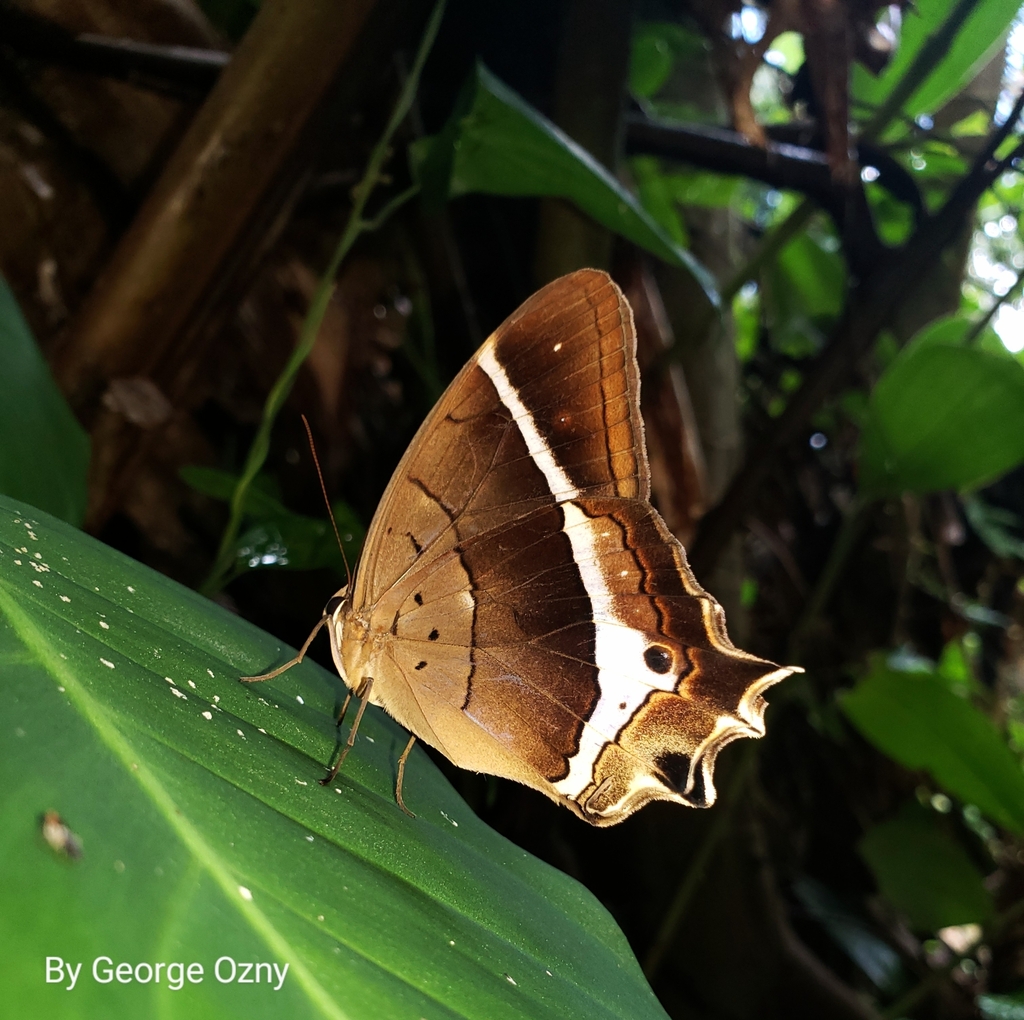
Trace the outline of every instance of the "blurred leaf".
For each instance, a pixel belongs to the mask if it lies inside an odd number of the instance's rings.
[[[332,568],[342,577],[347,575],[345,557],[349,557],[349,564],[356,562],[366,532],[352,508],[345,501],[335,501],[331,508],[345,552],[343,557],[329,521],[292,512],[272,494],[277,488],[267,476],[259,476],[246,494],[245,516],[251,525],[235,542],[235,577],[247,570],[270,567],[300,569]],[[182,468],[178,474],[193,488],[216,499],[231,500],[238,477],[222,470],[191,465]]]
[[[909,802],[896,818],[870,829],[860,841],[859,850],[872,872],[881,893],[908,918],[912,928],[919,932],[934,932],[946,926],[985,922],[994,915],[992,898],[983,883],[983,877],[973,864],[964,848],[942,829],[935,814],[915,802]]]
[[[966,804],[974,804],[992,821],[1018,834],[1024,833],[1024,771],[989,718],[965,699],[950,692],[930,671],[900,672],[878,657],[867,675],[841,699],[842,710],[866,739],[908,769],[927,771],[940,786]]]
[[[865,191],[874,224],[879,237],[884,244],[894,247],[901,245],[909,238],[914,226],[914,214],[911,206],[895,198],[888,189],[870,182],[865,185]]]
[[[890,366],[872,391],[868,420],[861,439],[860,478],[862,489],[871,496],[895,495],[904,491],[923,492],[973,487],[996,478],[1024,460],[1024,368],[1012,359],[985,349],[959,347],[940,338],[927,326]],[[948,321],[935,329],[951,331]]]
[[[645,99],[654,96],[667,81],[677,60],[689,60],[705,56],[705,44],[702,36],[676,23],[664,22],[640,21],[634,27],[632,42],[629,79],[631,92],[636,96]]]
[[[595,221],[672,265],[687,270],[714,306],[719,302],[711,274],[669,236],[605,167],[479,63],[467,82],[443,131],[413,148],[412,160],[428,206],[471,192],[516,196],[549,196],[567,199]]]
[[[738,359],[743,363],[749,361],[756,352],[761,332],[761,303],[759,289],[755,283],[749,282],[739,289],[733,299],[732,308],[735,330],[735,347]]]
[[[797,898],[811,916],[821,924],[832,938],[878,989],[891,995],[897,992],[905,980],[905,974],[898,954],[874,932],[868,923],[845,906],[827,887],[808,876],[799,876],[794,883],[793,890]]]
[[[982,110],[976,110],[950,127],[949,132],[952,137],[982,137],[988,134],[992,126],[992,118],[988,111]]]
[[[805,231],[788,243],[762,273],[763,294],[773,347],[792,357],[807,357],[819,349],[824,339],[824,332],[841,311],[845,300],[847,277],[845,263],[830,235],[822,236]]]
[[[962,27],[945,55],[930,75],[904,106],[904,112],[912,118],[920,114],[933,112],[971,80],[998,48],[1019,7],[1019,0],[981,0]],[[898,49],[888,67],[877,78],[859,64],[854,64],[851,85],[852,96],[856,102],[873,106],[881,105],[904,74],[930,35],[943,23],[958,0],[933,0],[906,9],[903,16]]]
[[[669,177],[662,173],[660,161],[656,157],[646,156],[639,156],[631,160],[631,167],[636,184],[639,197],[644,208],[676,243],[683,247],[688,241],[686,228],[677,206],[677,200]]]
[[[0,492],[29,502],[77,526],[84,521],[87,502],[87,476],[90,453],[89,438],[72,413],[58,388],[6,281],[0,276],[0,421]]]
[[[782,33],[772,40],[769,49],[765,55],[765,60],[771,65],[779,68],[790,75],[795,75],[805,61],[805,55],[803,37],[800,33],[793,31],[788,31]]]
[[[1013,995],[983,995],[978,997],[977,1004],[981,1017],[985,1020],[1024,1020],[1024,990]]]
[[[972,528],[995,555],[1002,557],[1015,557],[1024,561],[1024,522],[1013,512],[989,504],[976,495],[970,495],[963,498],[962,502],[967,519]]]
[[[305,1018],[457,1017],[502,1018],[665,1018],[621,933],[605,909],[579,884],[508,843],[477,820],[422,751],[415,750],[406,774],[405,798],[418,817],[409,819],[394,804],[395,763],[407,736],[378,709],[367,710],[354,751],[331,789],[317,783],[338,741],[333,719],[343,690],[340,680],[309,661],[274,680],[252,688],[236,679],[283,662],[290,654],[279,642],[212,603],[52,518],[3,497],[0,505],[0,655],[5,663],[0,686],[4,752],[0,757],[0,858],[4,863],[4,894],[0,902],[0,978],[5,1016],[54,1016],[56,990],[42,981],[45,955],[86,962],[74,993],[74,1016]],[[164,989],[97,984],[87,972],[100,953],[119,961],[199,961],[206,979],[178,996]],[[281,992],[254,994],[217,983],[212,966],[222,955],[290,964]],[[82,841],[81,860],[60,858],[41,840],[38,817],[55,810]]]

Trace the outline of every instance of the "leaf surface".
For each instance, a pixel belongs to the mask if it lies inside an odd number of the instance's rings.
[[[395,765],[406,735],[377,709],[368,709],[354,750],[331,788],[317,783],[337,743],[332,719],[344,691],[340,681],[310,661],[259,687],[238,682],[290,658],[281,643],[215,605],[48,516],[0,496],[0,852],[6,889],[0,903],[0,978],[6,1009],[16,1016],[304,1017],[663,1018],[663,1013],[614,921],[582,886],[500,838],[473,815],[421,750],[415,749],[406,772],[405,799],[417,817],[409,819],[394,804]],[[204,981],[173,992],[165,983],[102,984],[91,977],[92,960],[104,954],[116,962],[195,961],[204,965]],[[290,964],[282,989],[219,983],[213,971],[218,957]],[[82,858],[73,861],[43,843],[38,818],[55,810],[82,843]],[[73,994],[43,980],[44,957],[53,955],[84,965]]]

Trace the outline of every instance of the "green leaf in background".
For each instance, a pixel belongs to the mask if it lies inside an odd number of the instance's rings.
[[[965,515],[972,528],[995,555],[1002,557],[1015,557],[1024,561],[1024,523],[1019,516],[1010,511],[989,504],[976,495],[970,495],[962,499]]]
[[[763,296],[767,317],[772,325],[772,339],[777,349],[794,357],[806,357],[819,349],[829,324],[840,314],[845,298],[847,283],[846,267],[833,235],[807,231],[798,235],[781,250],[777,258],[770,261],[762,272]]]
[[[912,118],[936,110],[972,79],[998,48],[1020,5],[1018,0],[980,0],[957,34],[951,47],[929,76],[904,105],[904,112]],[[889,66],[876,78],[860,64],[854,64],[851,85],[852,98],[857,102],[875,107],[882,104],[909,67],[926,41],[946,19],[959,0],[932,0],[904,10],[898,48]]]
[[[859,843],[859,851],[871,870],[881,893],[908,918],[912,928],[919,932],[934,932],[947,926],[987,922],[994,914],[993,900],[983,883],[983,877],[971,861],[965,849],[941,828],[936,813],[910,801],[898,816],[869,830]]]
[[[1024,1020],[1024,990],[1013,995],[983,995],[978,997],[977,1004],[981,1017],[985,1020]]]
[[[926,770],[940,786],[966,804],[976,805],[989,819],[1017,834],[1024,833],[1024,770],[989,718],[965,699],[950,691],[945,681],[920,668],[902,673],[878,656],[868,674],[840,700],[843,711],[863,736],[880,750],[910,770]]]
[[[90,451],[89,439],[73,415],[58,388],[6,281],[0,276],[0,416],[0,492],[31,503],[77,526],[84,520],[87,498],[87,475]]]
[[[629,79],[630,92],[645,100],[655,95],[668,80],[677,61],[706,57],[706,45],[701,35],[677,23],[669,22],[640,21],[635,24],[632,40]]]
[[[475,192],[509,196],[545,196],[565,198],[597,222],[663,260],[690,273],[715,307],[719,301],[712,276],[653,220],[637,199],[586,151],[479,63],[463,90],[443,131],[414,148],[413,159],[428,204],[440,204],[451,198]]]
[[[252,687],[237,679],[285,661],[290,653],[279,642],[212,603],[48,516],[0,497],[0,849],[5,889],[0,904],[0,977],[5,1015],[97,1017],[398,1018],[665,1018],[628,946],[609,915],[582,886],[509,843],[478,821],[422,751],[415,751],[406,773],[405,800],[418,817],[409,819],[394,803],[395,765],[407,736],[380,711],[368,709],[352,756],[331,788],[317,783],[338,739],[332,720],[343,692],[339,679],[308,661],[273,681]],[[96,984],[91,961],[102,954],[119,961],[197,961],[205,967],[204,981],[173,992],[164,984]],[[220,956],[290,965],[282,990],[217,983],[213,964]],[[78,861],[54,852],[40,837],[39,815],[56,810],[83,844]],[[55,955],[84,965],[74,992],[44,982],[44,958]]]
[[[235,568],[231,580],[247,570],[271,567],[301,569],[332,568],[342,577],[346,576],[345,556],[351,564],[356,562],[366,532],[352,508],[342,500],[335,501],[331,508],[345,552],[341,553],[329,521],[292,512],[283,505],[268,485],[259,485],[259,478],[246,495],[245,514],[251,525],[237,540],[235,547]],[[191,465],[183,467],[178,474],[193,488],[216,499],[230,501],[238,476],[217,469]]]
[[[924,493],[938,490],[972,488],[997,478],[1024,460],[1024,367],[991,337],[971,347],[959,346],[971,325],[965,319],[943,319],[921,331],[887,369],[871,393],[868,416],[861,439],[860,482],[864,492],[873,496],[896,495],[904,491]]]

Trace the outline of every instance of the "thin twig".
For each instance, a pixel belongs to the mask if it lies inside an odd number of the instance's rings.
[[[370,196],[382,179],[382,169],[391,152],[391,140],[407,114],[413,101],[424,64],[433,44],[444,12],[446,0],[437,0],[423,35],[413,66],[383,133],[372,151],[364,175],[352,191],[353,205],[345,228],[326,270],[320,279],[301,329],[298,343],[267,397],[260,424],[232,497],[229,521],[223,533],[216,560],[209,576],[200,589],[203,594],[211,595],[220,590],[234,563],[234,549],[240,529],[248,490],[264,464],[269,451],[271,432],[277,416],[289,394],[299,371],[312,349],[333,293],[336,277],[342,262],[360,235],[382,225],[385,211],[389,214],[411,196],[408,190],[386,204],[373,220],[364,219],[364,212]]]
[[[1019,292],[1024,281],[1024,269],[1017,276],[1013,285],[1002,295],[998,299],[982,318],[975,323],[964,339],[964,346],[973,346],[982,335],[1002,306]]]

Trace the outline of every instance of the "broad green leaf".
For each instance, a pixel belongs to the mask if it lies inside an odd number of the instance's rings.
[[[923,492],[970,488],[995,479],[1024,460],[1024,366],[1004,354],[976,347],[961,347],[927,329],[901,353],[874,387],[861,443],[860,480],[863,491],[871,495],[894,495],[904,491]],[[952,330],[948,322],[940,324],[935,330]]]
[[[976,805],[989,819],[1016,833],[1024,833],[1024,771],[989,718],[962,697],[950,692],[944,681],[936,678],[927,669],[901,673],[879,658],[870,671],[841,701],[841,708],[863,736],[883,752],[909,769],[927,771],[940,786],[964,803]]]
[[[988,921],[994,914],[992,898],[983,883],[983,877],[971,861],[965,849],[940,828],[935,814],[911,801],[896,817],[869,830],[859,843],[859,851],[871,869],[881,893],[907,917],[913,929],[919,932],[934,932],[943,927]]]
[[[963,499],[962,504],[968,521],[972,528],[995,555],[1002,557],[1015,557],[1024,561],[1024,523],[1018,515],[1010,511],[989,504],[976,495],[970,495]]]
[[[602,225],[667,262],[689,272],[713,304],[719,303],[712,276],[653,220],[634,195],[627,191],[605,167],[479,63],[463,90],[443,131],[414,151],[414,162],[427,202],[437,204],[460,195],[476,192],[510,196],[547,196],[564,198]]]
[[[0,427],[0,492],[29,502],[75,525],[82,524],[86,508],[90,440],[73,415],[58,388],[6,281],[0,276]]]
[[[647,99],[653,97],[669,78],[677,60],[691,61],[702,58],[706,60],[706,45],[704,39],[698,32],[692,31],[677,23],[668,22],[641,21],[635,24],[632,40],[629,77],[630,89],[634,95]]]
[[[933,112],[965,86],[993,55],[999,46],[1019,7],[1019,0],[980,0],[958,33],[948,51],[928,77],[904,105],[904,112],[911,117]],[[851,86],[854,101],[873,106],[881,105],[909,67],[928,38],[943,24],[958,0],[931,0],[906,9],[903,16],[898,49],[888,67],[876,78],[860,64],[854,64]]]
[[[409,759],[404,798],[417,817],[406,817],[394,804],[395,765],[406,735],[377,709],[366,711],[355,747],[338,779],[325,789],[317,783],[337,743],[332,717],[344,692],[339,679],[308,661],[273,681],[250,687],[237,679],[283,662],[292,654],[273,638],[202,598],[38,511],[3,497],[0,501],[0,846],[4,890],[0,902],[0,981],[5,1015],[98,1017],[397,1018],[665,1018],[620,932],[606,911],[580,885],[500,838],[476,819],[420,749]],[[101,955],[123,962],[199,962],[205,980],[173,992],[164,984],[99,984],[91,977],[92,960]],[[213,966],[220,956],[290,965],[282,989],[218,983]],[[38,817],[55,810],[81,841],[82,857],[74,861],[45,845]],[[84,967],[73,993],[44,983],[44,958],[55,955]]]

